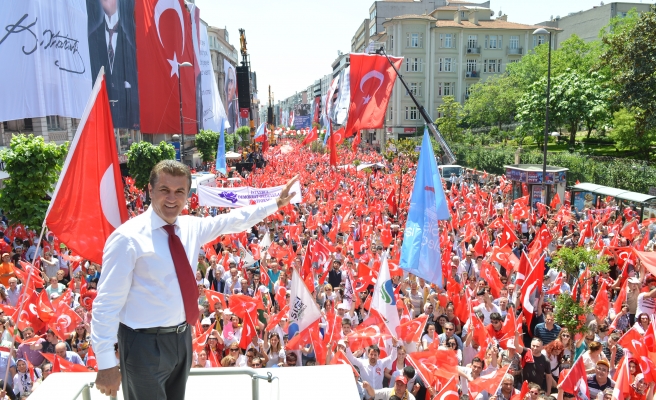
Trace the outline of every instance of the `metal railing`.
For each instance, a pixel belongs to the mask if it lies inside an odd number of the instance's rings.
[[[506,54],[509,55],[522,55],[523,53],[523,48],[521,47],[517,47],[513,48],[509,46],[508,46],[506,50]]]
[[[233,375],[248,375],[251,377],[252,395],[252,400],[259,400],[259,389],[258,380],[265,380],[269,383],[271,383],[275,380],[280,379],[276,376],[273,376],[271,372],[267,372],[266,376],[258,374],[256,370],[251,368],[211,368],[207,369],[192,369],[189,374],[189,376],[210,376]],[[77,400],[82,394],[82,400],[91,400],[91,389],[94,385],[94,381],[84,385],[72,399],[73,400]],[[117,400],[117,397],[110,397],[109,400]]]

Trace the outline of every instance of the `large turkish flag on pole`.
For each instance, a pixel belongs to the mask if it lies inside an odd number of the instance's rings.
[[[350,104],[348,118],[345,131],[347,137],[351,137],[358,131],[364,129],[375,129],[383,127],[387,107],[396,78],[396,73],[385,56],[364,54],[357,54],[351,53],[350,58]],[[403,58],[390,57],[397,70],[401,65]]]
[[[178,63],[195,62],[190,15],[182,0],[137,0],[135,6],[137,56],[141,126],[142,133],[156,134],[163,133],[180,133],[180,121],[178,75]],[[195,67],[180,67],[179,72],[181,77],[184,123],[184,133],[189,134],[197,134],[196,114]]]
[[[95,83],[80,124],[70,148],[46,215],[45,222],[49,229],[65,244],[78,255],[97,263],[102,263],[102,253],[106,239],[116,228],[128,219],[126,203],[120,171],[115,137],[103,69]]]

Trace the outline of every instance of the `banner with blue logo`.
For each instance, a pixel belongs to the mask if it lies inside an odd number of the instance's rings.
[[[439,286],[442,286],[442,274],[438,220],[448,220],[450,215],[435,157],[427,129],[425,128],[414,186],[412,193],[401,253],[400,268]]]

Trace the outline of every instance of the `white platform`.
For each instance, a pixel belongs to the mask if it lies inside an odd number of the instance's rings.
[[[305,400],[309,398],[316,400],[359,400],[358,393],[351,366],[343,365],[337,365],[306,367],[273,368],[257,369],[258,374],[265,375],[270,371],[277,378],[270,383],[264,380],[259,380],[259,400]],[[207,399],[220,398],[234,400],[251,400],[251,378],[247,375],[232,375],[198,376],[190,375],[187,385],[186,399]],[[95,373],[56,373],[51,375],[30,395],[30,400],[72,400],[82,387],[86,383],[95,381]],[[103,395],[97,389],[91,388],[91,400],[110,400],[107,396]],[[122,394],[119,390],[118,400],[123,400]],[[224,370],[224,368],[218,368],[213,370]],[[81,394],[78,398],[82,400]]]

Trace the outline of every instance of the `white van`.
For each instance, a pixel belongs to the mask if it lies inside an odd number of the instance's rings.
[[[439,165],[438,168],[439,172],[443,179],[448,180],[451,176],[451,174],[455,174],[456,177],[459,177],[464,174],[464,167],[457,165]]]

